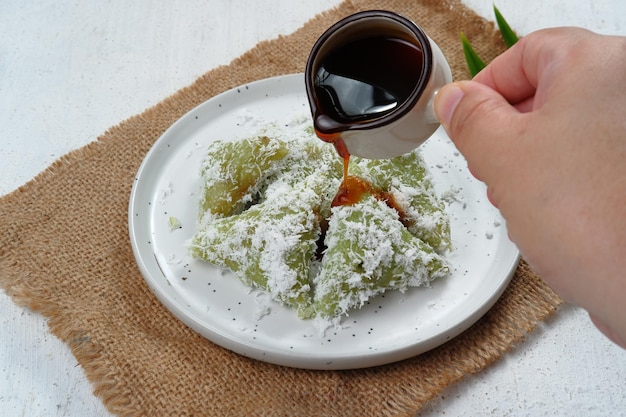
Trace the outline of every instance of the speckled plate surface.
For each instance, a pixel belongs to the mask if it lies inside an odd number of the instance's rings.
[[[207,145],[214,140],[256,136],[262,127],[271,124],[287,129],[311,124],[302,75],[297,74],[258,81],[223,93],[198,106],[173,124],[153,146],[138,171],[129,203],[129,231],[134,254],[146,282],[157,297],[177,318],[208,339],[237,353],[260,360],[286,366],[315,369],[346,369],[382,365],[417,355],[440,345],[461,333],[482,316],[501,295],[514,271],[519,257],[516,247],[509,241],[503,220],[486,199],[485,187],[471,176],[464,161],[441,129],[421,148],[435,181],[438,192],[445,197],[451,220],[452,240],[456,248],[448,256],[453,268],[451,275],[434,283],[431,288],[416,288],[404,293],[390,293],[374,298],[365,306],[344,319],[340,328],[322,329],[316,322],[297,319],[295,311],[272,302],[262,292],[250,290],[230,273],[187,256],[186,244],[195,232],[199,183],[199,170]]]

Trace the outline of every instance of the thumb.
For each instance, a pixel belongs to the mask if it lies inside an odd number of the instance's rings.
[[[467,160],[471,170],[477,177],[483,179],[492,164],[512,152],[510,139],[521,132],[518,128],[523,122],[521,118],[522,114],[502,97],[498,92],[483,84],[472,81],[461,81],[444,86],[437,93],[434,101],[435,113],[449,136]]]

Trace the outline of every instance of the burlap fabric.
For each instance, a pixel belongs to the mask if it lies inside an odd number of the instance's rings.
[[[312,20],[295,33],[260,44],[228,65],[214,69],[161,103],[105,132],[97,141],[61,158],[43,173],[0,201],[0,283],[16,302],[48,317],[51,331],[69,345],[93,385],[95,393],[111,412],[123,416],[412,416],[428,401],[450,384],[480,370],[501,357],[540,322],[556,310],[561,300],[522,262],[505,294],[487,315],[465,333],[440,348],[403,362],[369,369],[346,371],[311,371],[286,368],[250,360],[212,344],[176,320],[151,294],[136,266],[130,247],[127,226],[127,210],[130,190],[139,165],[154,141],[177,119],[198,104],[227,89],[262,78],[303,71],[307,54],[320,33],[340,18],[360,10],[377,8],[396,11],[418,22],[443,49],[457,79],[468,78],[459,41],[459,30],[465,32],[485,59],[491,59],[505,48],[491,25],[455,0],[348,1]]]

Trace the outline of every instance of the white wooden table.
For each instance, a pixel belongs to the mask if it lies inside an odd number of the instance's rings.
[[[169,0],[107,1],[20,1],[0,0],[0,196],[25,183],[63,154],[96,139],[106,129],[160,101],[210,69],[228,63],[260,41],[292,32],[314,15],[339,3],[335,0],[210,0],[176,1]],[[419,416],[476,416],[480,415],[513,416],[564,415],[573,416],[626,415],[626,352],[610,343],[593,327],[584,311],[567,305],[500,362],[446,390],[440,398],[427,406]],[[17,306],[0,290],[0,382],[0,416],[109,416],[68,348],[48,332],[46,318]],[[497,5],[515,29],[523,34],[544,27],[562,25],[581,26],[607,34],[626,34],[626,3],[622,0],[497,0]],[[465,0],[468,5],[490,19],[492,0]]]

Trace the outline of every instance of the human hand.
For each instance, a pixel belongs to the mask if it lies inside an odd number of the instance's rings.
[[[626,348],[626,192],[626,38],[603,36],[578,28],[544,29],[528,35],[496,59],[472,80],[454,83],[441,89],[435,99],[435,110],[443,126],[459,150],[466,158],[471,172],[487,185],[489,199],[499,209],[506,220],[509,234],[533,269],[563,298],[587,309],[596,325],[610,338]]]

